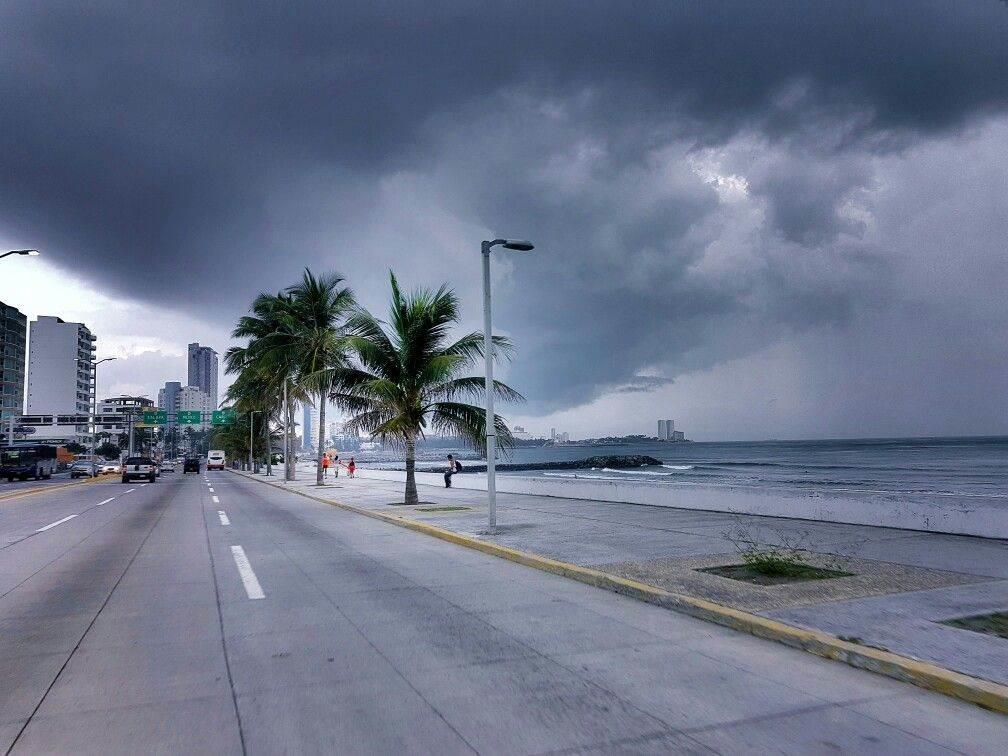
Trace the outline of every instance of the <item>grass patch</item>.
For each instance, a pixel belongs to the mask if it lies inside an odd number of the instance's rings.
[[[743,564],[703,568],[698,571],[759,585],[777,585],[803,581],[827,579],[850,576],[854,573],[817,567],[790,560],[768,560]]]
[[[1008,639],[1008,612],[998,612],[990,614],[959,618],[945,621],[939,623],[953,627],[996,636]]]
[[[426,507],[418,507],[416,511],[425,512],[443,512],[466,511],[470,510],[470,507],[460,506],[428,506]]]

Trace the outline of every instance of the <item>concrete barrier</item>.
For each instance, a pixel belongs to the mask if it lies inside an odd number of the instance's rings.
[[[497,475],[497,492],[746,514],[861,525],[879,526],[930,532],[1008,539],[1008,498],[943,496],[939,494],[918,494],[906,495],[886,493],[798,491],[751,486],[717,486],[687,483],[642,483],[519,475],[513,474]],[[482,473],[462,473],[453,477],[453,487],[460,489],[486,491],[486,475]],[[358,469],[356,476],[369,479],[405,482],[405,471]],[[443,486],[443,476],[438,473],[416,473],[417,484]]]

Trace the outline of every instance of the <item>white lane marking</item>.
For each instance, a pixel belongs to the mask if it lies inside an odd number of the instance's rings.
[[[214,493],[214,489],[212,486],[208,489],[210,493]]]
[[[222,510],[218,510],[218,515],[220,519],[221,524],[227,526],[225,525],[230,525],[230,521],[226,514],[226,512]]]
[[[114,500],[117,497],[112,497],[96,504],[96,506],[101,506]]]
[[[137,489],[135,488],[130,488],[132,489],[128,489],[125,493],[129,493],[134,491]]]
[[[140,484],[139,488],[140,487],[143,487],[147,485],[145,482],[144,484]]]
[[[79,515],[73,514],[38,529],[36,532],[43,532],[55,527],[61,524],[77,517]]]
[[[264,599],[265,595],[245,553],[241,545],[233,545],[231,548],[232,554],[249,599]]]
[[[213,503],[220,503],[219,498],[218,496],[214,495],[212,498]]]

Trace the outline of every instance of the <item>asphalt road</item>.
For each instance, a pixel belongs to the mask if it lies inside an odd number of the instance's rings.
[[[0,501],[0,748],[17,753],[380,753],[705,752],[1000,753],[1008,737],[1008,719],[928,692],[346,512],[224,472],[195,475],[166,474],[155,484],[100,482]]]

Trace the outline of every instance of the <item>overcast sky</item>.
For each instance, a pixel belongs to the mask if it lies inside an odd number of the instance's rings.
[[[185,380],[185,344],[197,340],[225,351],[230,329],[256,293],[293,282],[303,267],[341,271],[365,305],[383,311],[390,267],[407,283],[456,287],[470,328],[480,326],[479,240],[500,235],[531,238],[534,254],[494,258],[495,324],[520,347],[504,374],[530,401],[504,413],[536,433],[554,426],[578,436],[655,431],[655,419],[669,416],[694,439],[1008,434],[1008,4],[999,0],[803,2],[409,2],[229,3],[3,3],[0,10],[0,248],[38,247],[43,257],[0,260],[0,299],[27,312],[84,320],[99,336],[99,354],[121,358],[103,369],[101,392],[155,392],[165,380]]]

